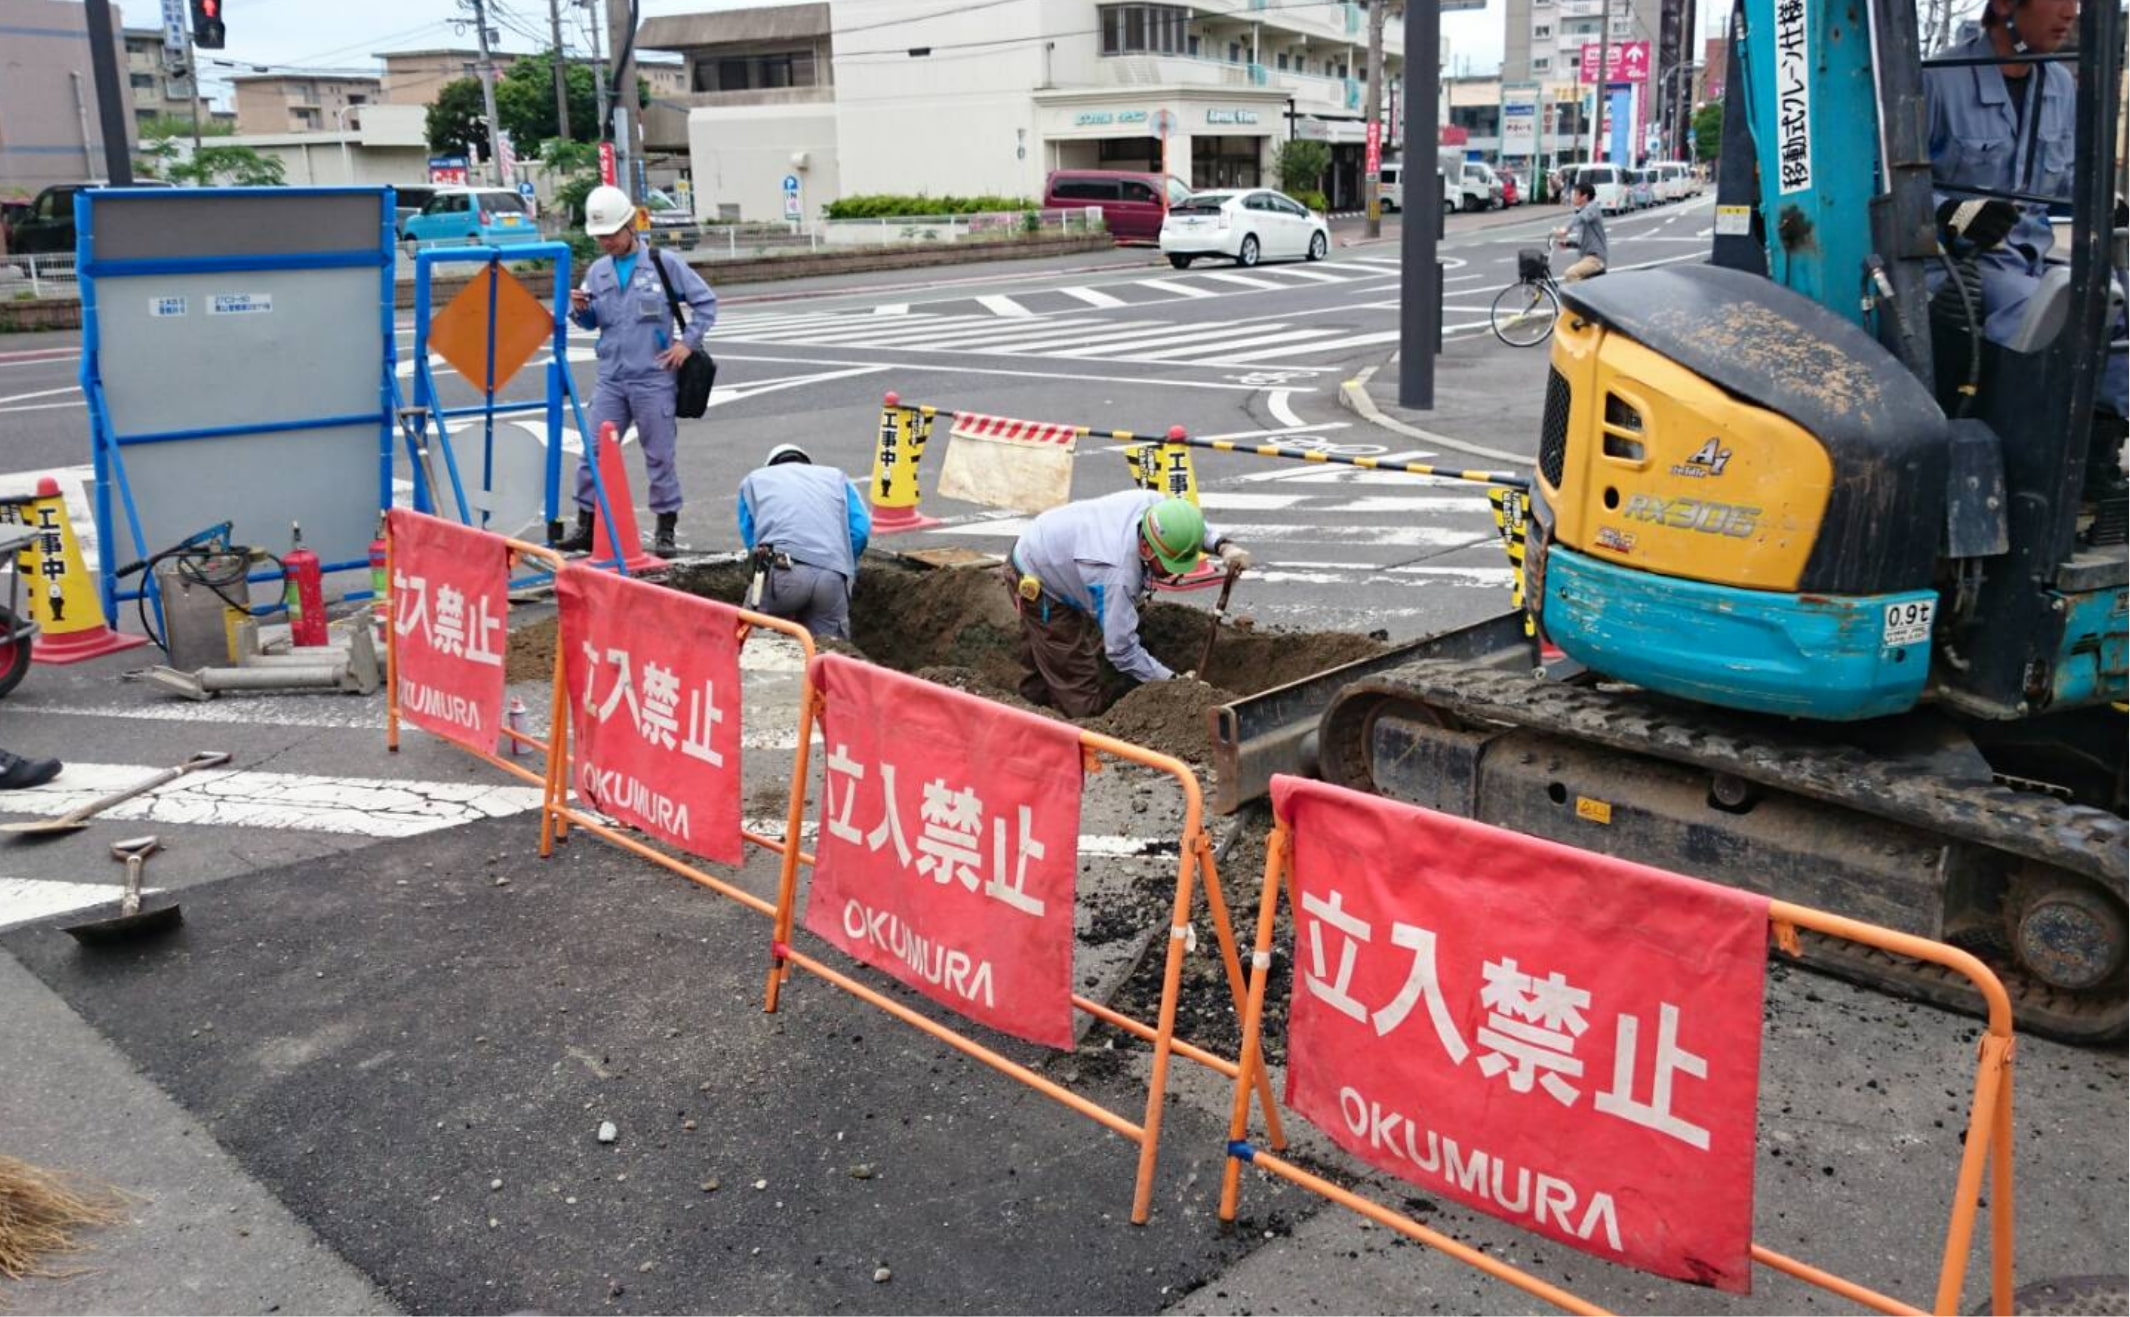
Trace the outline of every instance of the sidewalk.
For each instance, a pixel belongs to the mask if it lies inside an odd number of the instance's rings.
[[[1451,340],[1435,360],[1433,409],[1407,407],[1400,402],[1401,362],[1397,353],[1342,384],[1339,403],[1372,425],[1415,444],[1444,451],[1443,465],[1459,455],[1514,470],[1527,469],[1536,456],[1549,356],[1545,349],[1511,349],[1484,333]]]

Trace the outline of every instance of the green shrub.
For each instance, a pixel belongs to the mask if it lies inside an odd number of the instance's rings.
[[[889,194],[873,194],[842,198],[827,205],[827,217],[836,220],[917,217],[988,212],[1016,212],[1030,210],[1036,203],[1026,198],[995,196],[966,197]]]
[[[1304,190],[1290,194],[1295,200],[1310,210],[1328,215],[1330,208],[1328,198],[1320,191]]]

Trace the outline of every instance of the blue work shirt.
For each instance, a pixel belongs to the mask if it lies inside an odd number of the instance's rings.
[[[1140,642],[1138,600],[1146,589],[1147,565],[1140,556],[1140,526],[1147,510],[1167,497],[1156,491],[1133,489],[1070,504],[1041,513],[1023,531],[1012,553],[1016,571],[1036,577],[1046,595],[1099,621],[1107,657],[1121,673],[1140,682],[1167,680],[1175,674],[1148,653]],[[1211,552],[1219,538],[1209,524],[1200,547]]]
[[[1924,69],[1932,176],[1937,202],[1972,198],[1969,187],[1982,187],[2069,200],[2075,149],[2075,84],[2070,70],[2060,63],[2031,64],[2024,105],[2014,100],[1998,64]],[[2044,205],[2013,201],[2022,216],[2000,250],[1981,255],[1982,263],[2015,267],[2037,276],[2055,239]],[[1997,55],[1986,31],[1979,31],[1940,52],[1947,59]]]
[[[678,297],[688,308],[688,324],[681,340],[695,348],[716,319],[716,295],[687,262],[648,247],[639,236],[623,283],[612,257],[602,256],[591,264],[580,287],[590,296],[590,305],[582,312],[571,311],[571,320],[582,328],[599,330],[597,349],[599,379],[603,382],[628,383],[673,378],[656,360],[673,342],[673,316],[664,285],[648,260],[658,260]]]
[[[870,511],[845,473],[835,468],[793,461],[756,469],[742,480],[738,500],[738,522],[743,542],[750,551],[763,542],[797,562],[840,574],[848,581],[856,578],[857,560],[870,540]]]

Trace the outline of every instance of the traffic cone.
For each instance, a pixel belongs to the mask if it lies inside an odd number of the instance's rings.
[[[919,466],[936,414],[923,408],[902,406],[897,394],[889,391],[884,397],[869,498],[872,535],[879,536],[916,531],[941,525],[940,520],[920,514]]]
[[[51,664],[69,664],[147,645],[147,637],[117,633],[110,628],[103,614],[98,588],[88,573],[56,479],[40,478],[35,498],[17,512],[37,537],[19,553],[17,566],[29,598],[29,617],[40,626],[32,648],[32,661]]]
[[[603,536],[610,554],[594,564],[600,567],[612,567],[618,560],[632,576],[666,567],[667,562],[644,551],[637,524],[617,427],[612,421],[601,424],[597,441],[599,474],[610,516],[599,515],[594,547]]]

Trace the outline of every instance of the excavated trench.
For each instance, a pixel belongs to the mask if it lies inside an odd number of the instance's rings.
[[[868,555],[862,565],[851,608],[854,647],[868,660],[927,679],[1028,708],[1019,693],[1018,627],[1013,600],[995,565],[931,567],[890,555]],[[1200,680],[1136,685],[1104,665],[1105,683],[1113,702],[1105,713],[1082,722],[1091,729],[1171,755],[1202,761],[1208,752],[1207,710],[1329,667],[1383,652],[1384,643],[1355,633],[1277,631],[1254,628],[1247,619],[1248,576],[1244,576],[1231,603],[1231,624],[1224,626]],[[1170,668],[1182,671],[1198,668],[1212,619],[1208,609],[1157,600],[1142,612],[1141,640],[1151,654]],[[739,561],[680,567],[667,580],[674,588],[730,603],[740,602],[747,583],[747,567]]]
[[[863,562],[851,605],[854,649],[868,660],[945,685],[1028,709],[1018,692],[1017,623],[1012,599],[995,565],[933,567],[894,555],[869,554]],[[1243,577],[1201,680],[1135,685],[1103,664],[1112,704],[1104,713],[1081,722],[1093,730],[1173,756],[1202,762],[1208,755],[1207,710],[1328,668],[1383,652],[1386,644],[1372,637],[1344,632],[1299,632],[1254,627],[1248,615],[1249,579]],[[1212,618],[1208,609],[1158,599],[1142,612],[1141,641],[1158,660],[1181,672],[1199,667]],[[677,566],[665,580],[674,589],[734,605],[743,601],[750,570],[742,559]],[[552,664],[555,624],[551,618],[513,632],[506,675],[513,681],[539,679]]]

